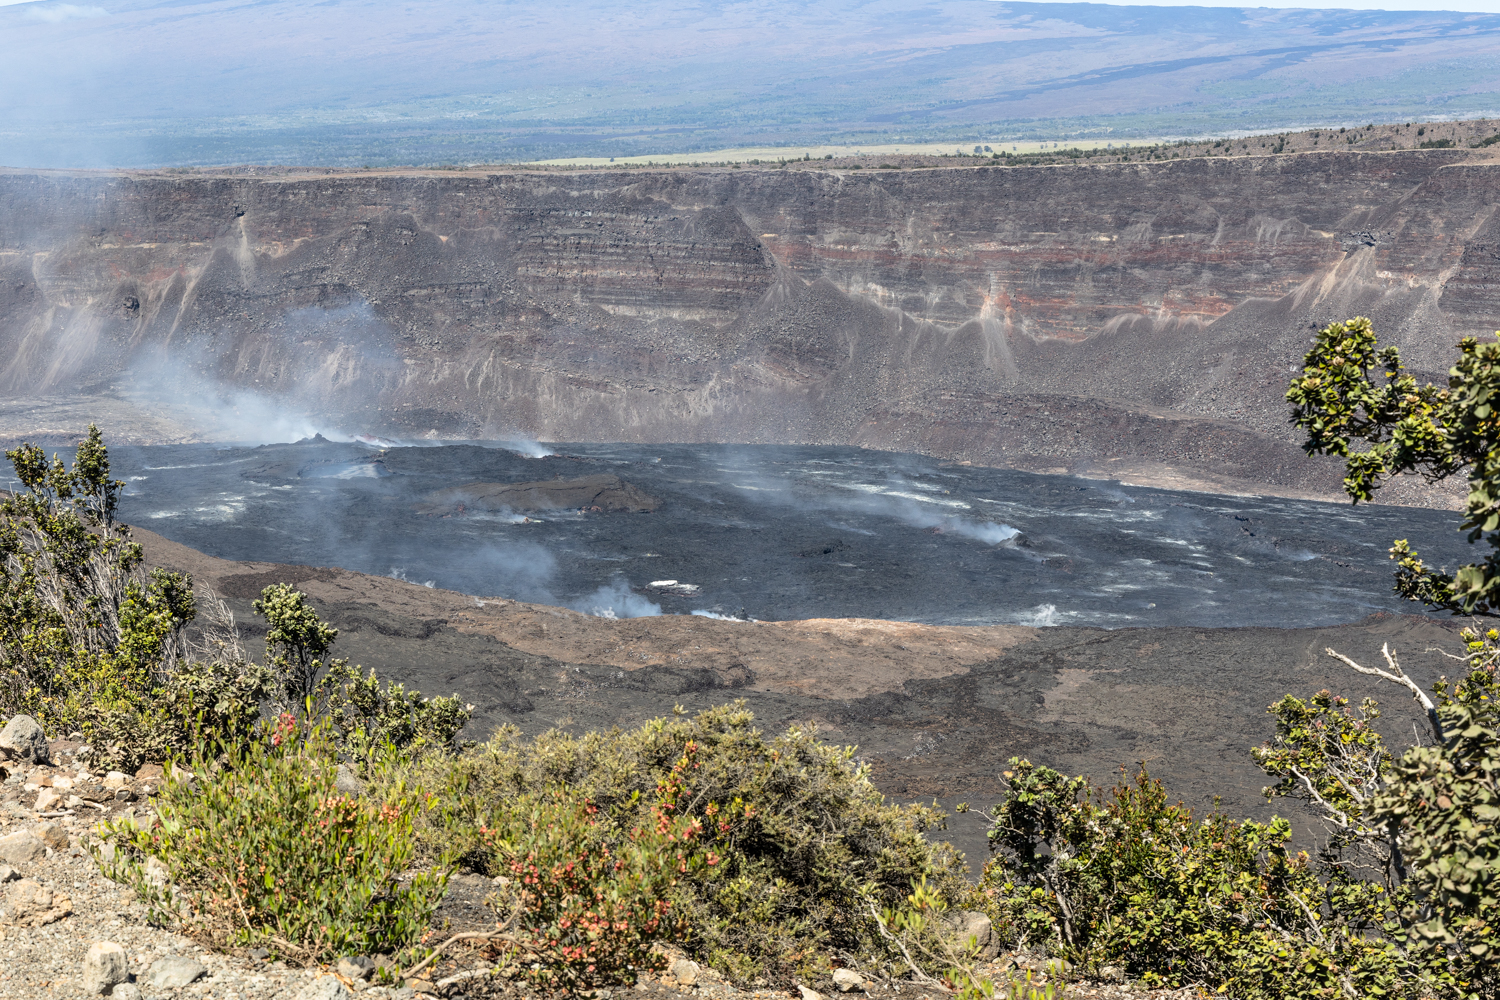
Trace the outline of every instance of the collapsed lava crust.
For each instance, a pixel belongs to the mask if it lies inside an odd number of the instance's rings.
[[[473,483],[432,492],[416,509],[427,516],[446,516],[468,512],[541,511],[569,509],[610,513],[620,512],[647,513],[657,509],[659,502],[639,488],[612,475],[602,474],[569,479],[516,483]]]

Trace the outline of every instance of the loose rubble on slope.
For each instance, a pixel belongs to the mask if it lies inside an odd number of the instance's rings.
[[[124,814],[149,820],[153,794],[165,776],[160,765],[146,765],[133,775],[111,772],[97,776],[88,767],[89,748],[79,740],[38,741],[8,726],[0,743],[0,998],[78,998],[104,995],[127,1000],[270,1000],[352,1000],[353,996],[414,1000],[426,997],[539,999],[545,994],[530,984],[494,976],[481,951],[448,954],[402,985],[375,985],[376,970],[389,961],[384,956],[348,958],[322,968],[296,969],[261,952],[217,954],[166,928],[153,925],[131,891],[105,879],[87,848],[92,829],[101,819]],[[645,975],[635,986],[594,991],[596,999],[817,1000],[842,994],[904,1000],[938,1000],[947,990],[910,981],[878,982],[849,969],[836,969],[828,980],[799,985],[796,992],[767,988],[739,989],[678,953],[670,952],[668,970]],[[483,899],[493,887],[489,879],[469,872],[455,876],[434,928],[434,941],[457,925],[483,926]],[[982,970],[1000,983],[1030,981],[1038,988],[1013,994],[1026,1000],[1045,998],[1046,966],[1041,957],[1019,954],[1000,954]],[[1123,983],[1068,983],[1056,997],[1197,997],[1201,990],[1153,991]]]

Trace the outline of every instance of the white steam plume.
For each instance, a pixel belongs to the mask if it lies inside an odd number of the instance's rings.
[[[751,623],[750,619],[736,617],[707,610],[694,610],[689,613],[693,616],[703,617],[715,620],[740,623]]]
[[[505,439],[500,442],[501,446],[525,458],[539,459],[555,455],[555,451],[533,440],[525,439]]]
[[[1029,613],[1021,615],[1020,624],[1038,627],[1050,627],[1058,624],[1058,612],[1055,605],[1049,603],[1039,605]]]
[[[417,581],[411,580],[407,575],[405,568],[392,566],[387,575],[391,578],[410,583],[416,583]],[[430,589],[435,587],[435,581],[428,580],[421,583],[422,586]]]
[[[632,592],[624,582],[616,580],[599,588],[593,594],[567,605],[575,610],[598,617],[615,619],[658,616],[662,614],[660,605]]]

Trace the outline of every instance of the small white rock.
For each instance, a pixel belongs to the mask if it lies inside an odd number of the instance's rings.
[[[60,802],[62,797],[50,787],[43,787],[38,793],[35,806],[35,811],[40,812],[50,811]]]
[[[699,966],[694,962],[685,958],[679,958],[671,964],[670,973],[680,986],[691,986],[696,984],[699,972]]]
[[[846,993],[864,989],[864,981],[862,976],[853,970],[845,968],[840,968],[833,971],[832,978],[835,984],[842,993]]]
[[[147,859],[143,869],[150,883],[158,886],[165,885],[168,880],[169,873],[166,865],[156,858],[152,857]]]
[[[46,848],[45,844],[29,830],[20,830],[0,838],[0,859],[11,865],[23,865],[44,855]]]
[[[800,994],[802,1000],[824,1000],[821,994],[805,986],[799,984],[797,988]]]
[[[349,1000],[353,995],[335,976],[323,976],[316,979],[296,994],[295,1000]]]
[[[82,985],[85,992],[91,995],[104,993],[128,978],[127,961],[124,949],[118,944],[111,942],[96,942],[89,947],[83,962]]]
[[[335,784],[336,790],[345,796],[357,797],[364,792],[364,782],[359,779],[348,765],[340,763],[336,769]]]

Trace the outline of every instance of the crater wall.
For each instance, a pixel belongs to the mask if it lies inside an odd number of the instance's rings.
[[[1314,328],[1354,314],[1370,315],[1421,376],[1441,378],[1460,336],[1493,334],[1500,304],[1500,168],[1486,150],[1325,153],[1065,167],[826,171],[812,169],[344,173],[294,176],[0,173],[0,390],[13,406],[31,399],[144,400],[249,393],[281,410],[313,413],[348,432],[431,437],[528,437],[561,440],[853,443],[989,464],[1290,492],[1336,492],[1337,468],[1302,457],[1281,396]]]

